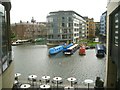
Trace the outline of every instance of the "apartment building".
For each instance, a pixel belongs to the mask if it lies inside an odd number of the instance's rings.
[[[58,11],[54,12],[50,12],[48,16],[47,15],[48,27],[49,28],[47,34],[48,37],[47,38],[48,43],[57,43],[55,44],[59,43],[57,44],[62,43],[68,43],[72,42],[75,43],[79,42],[79,40],[81,37],[83,37],[81,38],[86,37],[86,26],[85,22],[86,22],[83,17],[79,14],[73,11]]]
[[[98,37],[99,37],[100,31],[100,22],[95,22],[95,36]]]
[[[80,25],[79,38],[79,40],[86,39],[87,37],[87,28],[86,21],[82,21],[81,20]]]
[[[106,72],[107,70],[106,78],[107,76],[106,81],[106,86],[109,88],[116,88],[113,90],[120,90],[120,54],[119,56],[120,50],[120,38],[119,40],[120,36],[119,32],[120,28],[120,0],[108,0],[107,9],[107,67]]]
[[[107,17],[107,11],[106,11],[103,13],[102,14],[100,18],[100,41],[104,43],[106,43],[106,29]]]
[[[106,36],[106,23],[107,19],[106,21],[107,13],[107,11],[106,11],[103,13],[102,14],[100,18],[100,34],[104,36]]]
[[[47,34],[47,23],[45,22],[24,22],[20,21],[20,23],[18,23],[12,24],[12,30],[11,28],[12,31],[15,35],[16,39],[22,39],[20,40],[27,39],[32,39],[39,38],[43,36],[46,36]]]
[[[92,39],[95,38],[95,23],[93,18],[84,17],[85,21],[86,19],[87,29],[87,37],[88,39]]]

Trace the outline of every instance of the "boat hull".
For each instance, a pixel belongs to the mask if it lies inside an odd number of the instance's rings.
[[[86,55],[86,51],[84,46],[81,46],[79,50],[79,55]]]
[[[49,49],[49,53],[50,55],[54,55],[54,54],[58,53],[63,50],[63,45],[59,46],[53,47]]]
[[[63,48],[63,52],[67,51],[67,48],[71,47],[72,45],[73,47],[73,43],[71,43],[69,44],[64,46]]]
[[[67,49],[64,53],[66,55],[71,55],[75,53],[79,48],[78,44],[76,44],[72,46]]]

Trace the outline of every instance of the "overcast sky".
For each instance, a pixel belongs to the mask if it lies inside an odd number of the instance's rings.
[[[46,20],[46,16],[50,13],[48,12],[63,10],[72,10],[83,16],[88,16],[90,18],[94,18],[94,21],[100,21],[100,17],[102,13],[106,11],[107,1],[108,0],[11,0],[12,5],[11,14],[11,23],[19,22],[21,20],[26,22],[27,21],[31,21],[31,18],[34,17],[34,19],[38,22],[45,22]]]

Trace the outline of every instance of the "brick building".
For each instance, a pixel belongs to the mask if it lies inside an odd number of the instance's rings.
[[[14,34],[15,34],[15,37],[16,41],[18,39],[24,40],[22,39],[33,39],[42,37],[47,35],[47,23],[45,22],[24,22],[20,21],[20,23],[16,23],[11,25],[13,27],[11,29]]]

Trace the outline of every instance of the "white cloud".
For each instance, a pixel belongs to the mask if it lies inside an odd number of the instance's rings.
[[[107,1],[103,0],[11,0],[12,4],[11,17],[11,21],[13,22],[17,22],[21,20],[24,21],[31,21],[29,20],[33,17],[38,21],[46,21],[46,17],[48,13],[52,11],[65,10],[72,10],[80,14],[80,15],[87,16],[95,18],[96,21],[98,21],[100,16],[106,9]]]
[[[119,0],[109,0],[107,1],[114,2],[119,2]]]
[[[10,2],[12,0],[0,0],[2,2]]]

